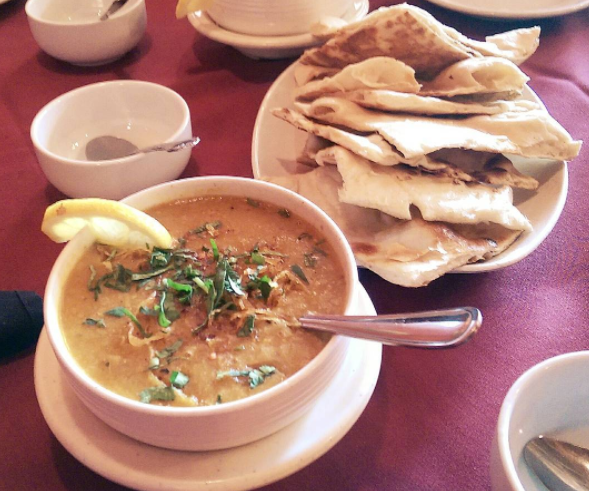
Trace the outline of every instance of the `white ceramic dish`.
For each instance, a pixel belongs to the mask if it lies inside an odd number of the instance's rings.
[[[589,0],[517,0],[519,1],[508,0],[428,0],[432,3],[456,11],[472,15],[493,18],[520,19],[553,17],[568,14],[582,10],[589,6]]]
[[[97,83],[84,86],[61,95],[42,108],[33,120],[30,133],[40,166],[50,182],[63,193],[74,198],[98,197],[112,199],[121,199],[142,189],[177,178],[185,168],[191,156],[191,149],[184,149],[174,153],[154,152],[105,161],[90,162],[86,159],[85,150],[87,143],[95,137],[110,135],[128,140],[140,148],[166,142],[185,140],[192,137],[192,129],[189,107],[181,96],[165,86],[143,81],[124,80]]]
[[[534,366],[520,376],[508,391],[500,410],[491,453],[491,468],[492,490],[497,491],[546,491],[546,488],[527,465],[523,456],[523,448],[528,441],[540,435],[556,437],[574,444],[587,447],[589,439],[589,379],[586,375],[589,371],[589,351],[581,351],[557,356],[546,360]]]
[[[226,30],[254,36],[281,36],[303,34],[309,32],[312,25],[324,16],[342,17],[351,6],[352,0],[216,0],[208,7],[207,12],[213,21]]]
[[[566,162],[550,161],[541,163],[532,160],[524,161],[520,159],[518,165],[521,170],[539,180],[540,184],[538,191],[514,190],[514,203],[528,218],[532,224],[534,231],[523,233],[512,246],[501,254],[487,261],[463,266],[455,271],[463,273],[474,273],[490,271],[506,267],[522,260],[535,250],[549,234],[558,220],[565,204],[568,187],[568,174]],[[293,102],[292,95],[295,85],[293,64],[281,74],[270,88],[262,102],[255,122],[252,146],[252,161],[253,173],[256,178],[289,174],[297,171],[296,159],[306,142],[306,133],[279,119],[271,114],[272,109],[278,107],[292,107]],[[540,102],[536,95],[528,88],[525,97]]]
[[[101,0],[27,0],[25,8],[32,35],[43,51],[56,58],[77,65],[90,66],[107,64],[121,57],[135,47],[144,36],[147,20],[145,0],[130,0],[107,20],[101,21],[100,16],[105,13],[112,2]]]
[[[188,20],[199,33],[210,39],[233,47],[249,57],[256,59],[274,59],[296,57],[308,48],[322,43],[309,33],[283,36],[255,36],[229,31],[216,24],[206,12],[198,11],[189,14]],[[348,22],[354,22],[360,20],[367,14],[369,7],[369,0],[355,0],[350,9],[341,17]]]
[[[238,491],[256,488],[283,478],[306,466],[324,454],[346,434],[363,412],[374,390],[380,370],[382,347],[377,343],[351,339],[350,349],[339,373],[308,413],[287,427],[271,436],[251,444],[228,450],[208,452],[187,452],[166,450],[137,442],[112,429],[97,418],[80,402],[69,386],[52,351],[44,329],[38,342],[35,363],[35,388],[41,410],[51,430],[66,449],[83,464],[106,478],[134,489],[149,491],[165,489],[179,491]],[[359,287],[354,313],[361,315],[376,315],[374,308],[364,289]]]
[[[323,349],[306,365],[283,382],[246,398],[217,405],[194,407],[170,407],[147,404],[121,396],[104,388],[80,368],[67,346],[61,330],[59,311],[64,283],[73,267],[87,248],[93,244],[94,238],[89,230],[85,228],[69,242],[56,260],[48,279],[44,301],[44,319],[50,342],[67,378],[77,395],[90,410],[111,427],[137,440],[160,447],[181,450],[210,450],[233,447],[252,442],[277,432],[306,413],[336,375],[347,353],[350,339],[340,336],[332,336]],[[345,313],[350,312],[353,306],[358,285],[358,275],[352,251],[344,236],[331,219],[315,205],[297,194],[275,185],[245,178],[218,176],[210,176],[174,181],[150,188],[129,197],[123,202],[141,210],[177,200],[206,196],[262,197],[265,201],[289,210],[312,224],[333,247],[335,257],[342,270],[343,278],[341,291]]]

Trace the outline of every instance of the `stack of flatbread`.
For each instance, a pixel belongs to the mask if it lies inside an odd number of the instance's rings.
[[[367,267],[395,284],[411,287],[423,286],[449,271],[471,262],[486,260],[508,248],[523,231],[532,229],[529,220],[513,205],[513,188],[535,190],[539,182],[517,170],[509,156],[537,159],[570,160],[577,155],[581,146],[548,113],[541,104],[520,98],[529,79],[517,66],[533,54],[538,45],[540,28],[518,29],[475,41],[446,26],[421,9],[405,4],[379,9],[357,23],[338,29],[324,45],[305,51],[295,66],[296,89],[291,107],[276,108],[272,113],[309,135],[298,161],[308,165],[308,172],[267,179],[294,190],[318,204],[333,218],[348,238],[359,265]]]

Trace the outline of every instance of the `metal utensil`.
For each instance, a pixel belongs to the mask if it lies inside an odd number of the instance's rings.
[[[200,137],[194,137],[190,139],[177,142],[164,143],[140,149],[132,143],[124,139],[112,136],[106,135],[91,139],[86,146],[85,150],[86,158],[91,161],[97,161],[110,160],[129,156],[141,153],[147,153],[157,151],[174,152],[182,150],[185,148],[191,148],[197,145],[200,141]]]
[[[379,341],[383,344],[401,346],[425,348],[443,348],[456,346],[465,342],[476,332],[482,323],[482,315],[478,308],[471,307],[458,307],[417,313],[371,316],[353,316],[313,315],[305,316],[299,319],[303,327],[354,337]]]
[[[128,2],[128,0],[114,0],[114,1],[107,10],[100,18],[101,21],[107,20],[108,18],[116,12]]]
[[[524,448],[524,457],[526,462],[533,470],[543,483],[552,491],[589,491],[589,449],[581,447],[549,437],[541,436],[529,441]]]

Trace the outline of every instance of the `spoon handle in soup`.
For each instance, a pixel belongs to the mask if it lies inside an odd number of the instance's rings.
[[[478,329],[482,322],[482,315],[478,308],[471,307],[459,307],[422,312],[402,314],[365,316],[308,315],[299,319],[302,327],[348,336],[378,341],[384,344],[390,345],[425,348],[445,348],[459,345],[468,340]]]

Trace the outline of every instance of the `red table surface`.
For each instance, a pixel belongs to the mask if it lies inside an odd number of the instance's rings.
[[[516,265],[488,274],[446,276],[419,290],[393,286],[370,272],[360,271],[360,279],[381,314],[470,304],[484,311],[484,326],[471,342],[453,350],[427,351],[384,347],[382,369],[373,397],[355,426],[334,448],[306,468],[264,490],[332,489],[347,490],[482,490],[490,488],[489,465],[490,445],[501,403],[511,384],[530,366],[555,355],[589,348],[588,310],[589,252],[588,144],[569,166],[569,194],[562,216],[552,233],[532,255]],[[62,247],[50,242],[39,230],[45,207],[64,196],[48,183],[38,165],[28,131],[37,110],[57,96],[87,83],[120,79],[146,80],[169,86],[185,98],[191,108],[194,133],[203,138],[183,176],[225,174],[251,177],[250,155],[252,131],[258,107],[272,82],[293,60],[256,61],[198,34],[187,21],[174,19],[175,0],[147,0],[148,31],[137,48],[118,62],[99,68],[74,67],[51,58],[38,48],[28,28],[23,0],[14,0],[0,6],[0,208],[0,290],[34,290],[42,296],[50,268]],[[116,490],[124,489],[89,470],[71,456],[50,432],[38,407],[33,384],[34,351],[0,362],[0,490]],[[445,10],[424,2],[415,2],[442,21],[477,39],[513,28],[537,24],[543,27],[539,51],[522,67],[531,78],[530,84],[552,113],[574,137],[589,142],[589,11],[547,20],[506,22],[478,19]],[[371,8],[385,4],[372,0]]]

